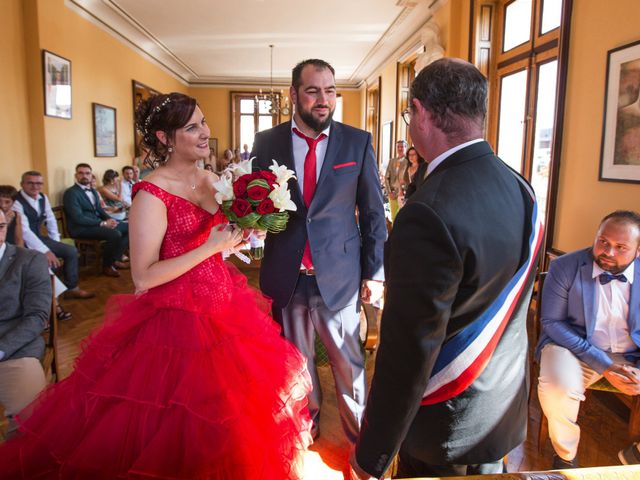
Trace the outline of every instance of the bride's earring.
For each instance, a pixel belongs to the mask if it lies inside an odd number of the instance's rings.
[[[170,153],[173,153],[174,151],[173,147],[171,146],[169,146],[167,150],[169,154]]]

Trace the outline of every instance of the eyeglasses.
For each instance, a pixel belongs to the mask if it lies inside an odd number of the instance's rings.
[[[402,111],[401,114],[403,121],[406,123],[407,127],[410,123],[411,119],[411,112],[410,107],[408,107]]]

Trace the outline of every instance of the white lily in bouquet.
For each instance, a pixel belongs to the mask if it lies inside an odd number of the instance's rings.
[[[269,169],[252,172],[252,164],[253,158],[229,166],[221,175],[220,179],[213,184],[217,191],[215,197],[230,222],[235,223],[244,229],[252,229],[265,230],[272,233],[277,233],[285,229],[289,216],[288,211],[294,211],[298,209],[291,199],[288,182],[291,178],[295,178],[295,172],[279,164],[274,160]],[[257,259],[262,258],[264,245],[264,240],[256,235],[250,238],[252,258]]]

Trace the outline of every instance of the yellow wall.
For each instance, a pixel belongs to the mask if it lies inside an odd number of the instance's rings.
[[[571,251],[591,244],[599,221],[606,214],[617,209],[627,209],[640,210],[640,185],[598,181],[606,74],[607,50],[638,40],[640,36],[637,21],[640,16],[640,3],[636,0],[617,0],[613,2],[600,2],[596,0],[582,0],[574,3],[571,31],[568,77],[564,130],[554,241],[554,247],[564,251]]]
[[[0,184],[10,184],[17,186],[20,173],[33,168],[30,143],[31,142],[29,125],[27,85],[27,74],[25,58],[25,53],[22,0],[4,0],[2,4],[2,15],[0,15],[0,31],[2,31],[2,41],[0,41],[0,59],[4,67],[2,76],[0,92],[0,103],[2,110],[0,117],[0,143],[2,150],[2,158],[0,172]]]
[[[108,168],[118,169],[132,161],[133,153],[133,125],[132,78],[162,92],[177,91],[187,93],[189,88],[95,25],[64,6],[64,0],[37,0],[37,19],[39,26],[40,48],[46,49],[72,61],[72,120],[44,117],[47,180],[52,201],[58,203],[65,188],[72,184],[74,166],[79,162],[86,162],[92,165],[98,178]],[[94,158],[92,112],[92,102],[100,103],[117,109],[117,157],[105,158]],[[41,83],[41,71],[37,73]]]

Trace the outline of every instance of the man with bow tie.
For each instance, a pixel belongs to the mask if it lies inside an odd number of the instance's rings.
[[[66,190],[63,197],[63,205],[67,223],[67,229],[70,235],[74,238],[106,240],[103,255],[103,274],[110,277],[120,277],[118,269],[128,268],[129,264],[125,261],[124,254],[128,246],[128,225],[126,221],[120,222],[110,217],[101,206],[97,191],[91,188],[92,167],[85,163],[81,163],[76,166],[75,173],[76,184]]]
[[[630,211],[615,211],[604,218],[599,227],[592,247],[567,254],[552,262],[542,292],[541,318],[542,332],[536,353],[540,359],[540,372],[538,393],[541,405],[549,424],[549,433],[554,450],[553,468],[570,468],[578,466],[576,455],[580,436],[580,428],[576,422],[581,401],[585,401],[585,389],[604,376],[615,388],[628,395],[640,394],[640,306],[640,214]],[[618,454],[623,463],[640,463],[640,451],[633,445]]]

